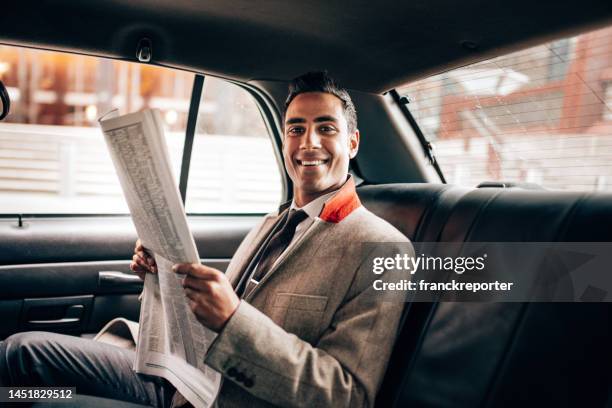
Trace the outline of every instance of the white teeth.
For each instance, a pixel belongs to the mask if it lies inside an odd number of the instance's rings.
[[[304,166],[315,166],[320,165],[324,163],[324,160],[317,160],[313,161],[301,161],[301,164]]]

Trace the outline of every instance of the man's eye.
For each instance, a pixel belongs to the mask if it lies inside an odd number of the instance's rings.
[[[336,129],[334,127],[325,125],[326,126],[322,126],[319,128],[321,132],[326,133],[331,133],[336,131]]]
[[[292,135],[297,135],[303,133],[303,128],[299,127],[288,128],[287,134]]]

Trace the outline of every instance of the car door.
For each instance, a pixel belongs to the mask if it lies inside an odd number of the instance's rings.
[[[0,60],[7,69],[2,78],[12,100],[11,114],[0,125],[0,314],[3,319],[0,329],[0,339],[25,330],[44,330],[90,336],[111,319],[120,316],[138,321],[142,281],[128,269],[137,237],[100,130],[97,126],[97,117],[114,107],[125,113],[145,108],[160,109],[166,125],[165,134],[170,157],[184,198],[190,224],[202,261],[224,271],[240,241],[263,214],[274,209],[283,199],[283,184],[276,150],[262,113],[266,113],[259,96],[241,86],[214,78],[206,78],[182,71],[106,59],[5,46],[0,46]]]

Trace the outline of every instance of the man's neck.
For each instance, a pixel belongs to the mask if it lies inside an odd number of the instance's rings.
[[[294,190],[294,202],[297,207],[301,208],[315,200],[320,197],[334,191],[338,190],[342,186],[334,186],[334,187],[314,194],[310,194],[302,193]]]
[[[293,195],[293,199],[295,204],[298,208],[301,208],[320,197],[324,195],[338,190],[345,184],[349,177],[347,177],[344,182],[339,185],[333,186],[325,190],[314,193],[303,192],[299,190],[294,187]]]

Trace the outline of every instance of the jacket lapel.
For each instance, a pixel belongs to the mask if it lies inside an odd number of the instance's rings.
[[[338,192],[325,203],[319,217],[326,222],[333,223],[339,223],[356,209],[360,207],[361,203],[357,195],[354,179],[351,175],[346,182],[338,191]]]
[[[325,222],[318,218],[317,218],[307,231],[295,242],[290,245],[285,252],[283,252],[273,266],[264,276],[257,286],[250,291],[245,298],[245,300],[250,301],[265,284],[279,269],[283,267],[287,260],[294,256],[300,247],[306,243],[312,236],[321,234],[325,230],[331,226],[331,224]]]
[[[289,246],[281,255],[275,264],[265,275],[259,283],[244,299],[250,301],[266,282],[289,258],[295,254],[302,244],[306,242],[314,236],[320,235],[327,229],[340,222],[356,209],[360,207],[361,203],[356,193],[355,185],[353,177],[349,176],[348,180],[338,192],[325,203],[320,214],[303,236]],[[258,248],[268,235],[266,234],[258,240]],[[275,223],[272,223],[267,232],[271,230]],[[256,251],[252,251],[250,258],[251,260]],[[275,217],[275,222],[281,216]]]
[[[259,249],[268,236],[270,232],[276,224],[282,214],[267,216],[256,235],[245,249],[243,253],[235,254],[236,263],[232,262],[228,268],[226,274],[231,284],[235,288],[244,272]]]

